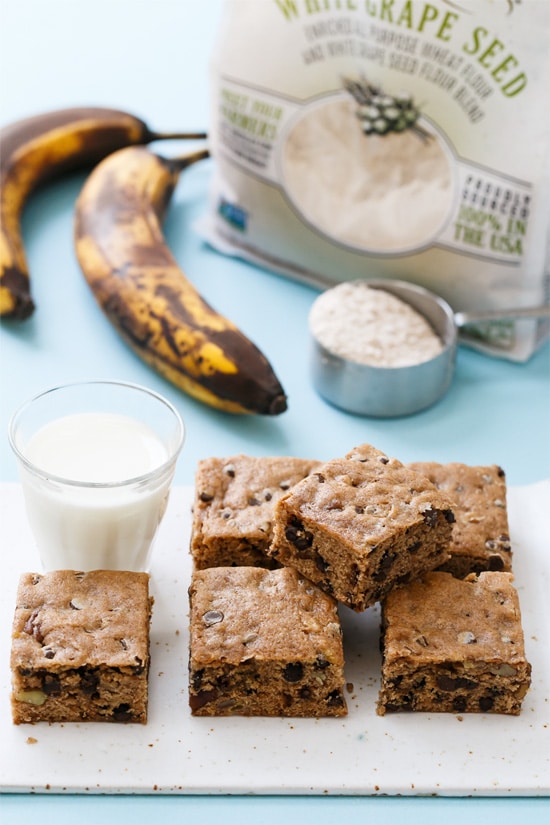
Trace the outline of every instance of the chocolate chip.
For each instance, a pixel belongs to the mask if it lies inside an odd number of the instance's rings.
[[[508,537],[499,537],[498,541],[499,543],[498,549],[500,553],[501,552],[510,553],[512,549],[511,543]]]
[[[432,528],[436,526],[438,520],[439,512],[438,510],[435,510],[430,507],[423,511],[423,517],[424,521],[428,526]]]
[[[87,696],[91,696],[96,693],[99,685],[99,676],[97,672],[91,669],[82,668],[79,670],[80,680],[79,687],[82,693]]]
[[[212,501],[214,497],[213,495],[205,492],[201,492],[199,496],[200,501],[205,502],[203,503],[208,503]]]
[[[385,706],[385,712],[391,713],[403,711],[407,711],[411,709],[409,705],[408,705],[402,700],[403,704],[393,703],[387,703]]]
[[[500,555],[496,554],[491,554],[488,559],[488,570],[493,572],[498,571],[502,571],[504,568],[504,560]]]
[[[48,695],[57,694],[61,692],[61,685],[58,676],[51,674],[45,674],[42,679],[42,689],[44,693]]]
[[[304,672],[303,665],[298,662],[296,663],[290,663],[285,666],[283,673],[283,678],[288,682],[292,683],[299,682],[303,678]]]
[[[446,692],[451,692],[460,689],[464,689],[471,690],[477,687],[477,682],[461,677],[453,677],[446,675],[441,675],[436,680],[437,687]]]
[[[387,549],[383,554],[381,558],[379,563],[377,572],[373,575],[373,579],[378,582],[384,581],[396,558],[396,554],[389,552]]]
[[[293,702],[293,697],[289,694],[284,692],[281,696],[282,701],[283,705],[285,708],[289,708],[292,706]]]
[[[202,684],[202,680],[204,675],[204,668],[194,672],[192,678],[192,685],[195,692],[199,691]]]
[[[249,497],[247,502],[249,506],[256,506],[260,505],[260,501],[254,497]]]
[[[385,465],[389,463],[389,459],[387,457],[383,456],[379,458],[380,463],[381,463]]]
[[[327,593],[330,595],[334,595],[334,588],[332,582],[331,582],[326,578],[321,582],[319,582],[319,586]]]
[[[322,473],[314,473],[313,475],[316,477],[319,483],[325,483],[326,480],[325,477]]]
[[[112,714],[114,719],[120,722],[129,721],[132,717],[132,713],[131,706],[126,703],[122,703],[113,710]]]
[[[333,708],[338,707],[342,707],[344,703],[344,700],[340,690],[336,689],[327,695],[326,700],[327,706]]]
[[[330,663],[323,654],[317,654],[316,660],[314,664],[314,668],[319,670],[323,670],[329,667]]]
[[[285,529],[285,538],[295,546],[297,550],[302,551],[306,550],[312,546],[313,540],[313,534],[305,529],[302,523],[297,518],[293,516],[290,522]]]
[[[189,704],[192,711],[196,711],[218,698],[220,694],[218,690],[213,689],[209,690],[205,690],[198,693],[189,695]]]
[[[317,555],[315,559],[315,565],[318,570],[322,573],[326,573],[330,565],[321,555]]]
[[[484,696],[479,698],[479,707],[482,712],[486,712],[491,710],[494,704],[494,698],[490,696]]]
[[[462,696],[458,696],[453,698],[453,710],[456,712],[461,713],[465,711],[467,706],[467,701],[466,697]]]

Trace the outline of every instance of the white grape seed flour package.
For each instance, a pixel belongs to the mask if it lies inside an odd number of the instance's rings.
[[[537,306],[547,301],[550,198],[549,185],[550,141],[548,85],[550,74],[550,0],[240,0],[227,0],[212,60],[210,137],[214,166],[209,213],[199,223],[199,231],[217,249],[322,288],[347,280],[390,277],[415,282],[443,296],[457,310]],[[547,334],[549,322],[505,320],[477,326],[471,342],[489,352],[518,361],[527,360]]]

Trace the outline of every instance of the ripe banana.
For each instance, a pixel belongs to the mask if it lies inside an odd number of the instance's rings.
[[[61,173],[92,165],[111,152],[128,145],[149,143],[155,140],[178,138],[205,138],[205,133],[153,133],[143,121],[125,112],[107,108],[91,107],[78,107],[49,112],[18,121],[0,130],[0,316],[24,319],[34,311],[34,305],[30,291],[30,279],[21,232],[21,218],[26,201],[37,185]]]
[[[192,163],[208,156],[207,148],[178,159],[166,159],[143,147],[129,147],[117,151],[99,163],[88,177],[77,200],[75,214],[75,247],[79,264],[100,306],[126,341],[144,360],[185,392],[209,405],[227,412],[277,415],[286,409],[285,394],[268,361],[255,345],[230,321],[207,304],[179,267],[165,242],[162,221],[181,171]]]

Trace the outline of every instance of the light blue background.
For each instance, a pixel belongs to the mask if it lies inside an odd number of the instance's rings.
[[[78,269],[72,246],[72,209],[84,177],[77,174],[35,194],[24,215],[24,230],[37,310],[24,324],[3,323],[0,333],[0,429],[5,434],[10,415],[24,399],[52,385],[89,378],[123,379],[144,384],[164,394],[180,409],[187,426],[187,440],[178,466],[176,483],[192,485],[196,462],[206,456],[238,453],[299,455],[324,459],[342,454],[364,440],[403,460],[463,461],[474,464],[497,463],[505,468],[510,485],[527,484],[550,476],[550,385],[548,344],[525,365],[510,364],[464,349],[459,352],[455,381],[444,401],[422,414],[398,420],[375,420],[351,416],[328,406],[316,395],[310,383],[307,359],[307,316],[316,291],[222,255],[204,245],[193,229],[193,221],[206,212],[211,160],[183,174],[166,222],[166,236],[175,256],[208,301],[234,321],[267,354],[289,397],[289,410],[278,418],[234,417],[210,409],[181,394],[132,354],[104,318]],[[209,128],[208,64],[220,16],[220,0],[0,0],[0,39],[1,125],[40,111],[66,106],[93,104],[123,108],[143,117],[154,130]],[[543,821],[546,799],[440,799],[181,797],[45,797],[12,795],[0,797],[0,818],[8,825],[37,821],[45,823],[147,822],[154,816],[167,823],[183,821],[271,823],[315,818],[320,825],[351,816],[381,822],[482,822]],[[15,481],[18,474],[5,437],[0,437],[0,481]],[[182,145],[157,147],[176,154]]]

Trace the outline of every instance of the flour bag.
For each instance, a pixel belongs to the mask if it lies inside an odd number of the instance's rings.
[[[547,87],[550,74],[550,2],[546,0],[300,0],[227,0],[212,61],[210,137],[214,166],[209,214],[200,222],[199,231],[215,248],[324,289],[346,279],[392,277],[417,283],[443,296],[456,311],[541,305],[549,298],[549,185],[550,135]],[[479,348],[520,362],[528,359],[548,333],[548,322],[504,320],[478,325],[469,341]]]

